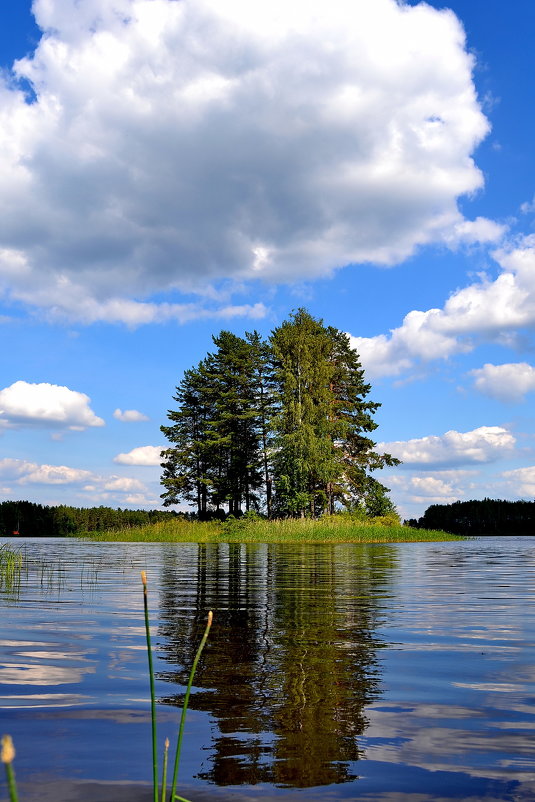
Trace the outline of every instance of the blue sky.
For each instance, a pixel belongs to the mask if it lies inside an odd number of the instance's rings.
[[[159,430],[181,375],[211,348],[211,335],[226,327],[239,334],[255,328],[266,335],[299,305],[349,334],[360,355],[380,408],[376,440],[404,463],[380,474],[404,517],[420,516],[429,504],[472,498],[533,498],[535,491],[535,369],[533,343],[535,319],[535,109],[532,36],[535,8],[528,0],[406,4],[385,0],[274,0],[265,6],[240,0],[39,0],[14,4],[1,0],[0,53],[0,327],[0,499],[25,499],[50,504],[150,507],[159,505],[158,450],[164,443]]]

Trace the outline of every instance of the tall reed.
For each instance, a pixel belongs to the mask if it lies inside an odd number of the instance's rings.
[[[148,660],[150,690],[151,704],[152,749],[153,785],[153,802],[158,802],[158,766],[157,743],[156,708],[155,688],[152,653],[148,607],[147,580],[145,571],[141,571],[141,575],[143,586],[144,612],[146,636]]]
[[[205,630],[199,646],[196,653],[189,677],[183,704],[176,749],[171,794],[170,801],[177,799],[181,802],[188,802],[182,798],[176,795],[176,788],[178,773],[186,715],[192,685],[198,662],[207,640],[212,623],[213,617],[212,611],[209,611]]]
[[[10,802],[18,802],[18,796],[14,772],[12,764],[15,756],[15,751],[12,740],[11,735],[3,735],[1,741],[1,752],[0,757],[5,766],[6,776],[9,792]]]
[[[153,802],[158,802],[158,770],[156,702],[154,674],[148,605],[147,580],[146,572],[142,570],[141,575],[143,585],[145,626],[148,658],[151,707],[153,782]],[[183,703],[175,754],[170,802],[189,802],[186,799],[176,794],[176,789],[187,710],[193,681],[197,666],[208,637],[214,614],[209,610],[204,633],[196,653],[190,673]],[[169,741],[166,737],[164,750],[162,777],[161,802],[164,802],[166,795],[167,768]]]
[[[19,583],[22,564],[22,556],[21,552],[11,548],[7,543],[0,544],[0,588],[4,588],[8,591],[12,591]]]

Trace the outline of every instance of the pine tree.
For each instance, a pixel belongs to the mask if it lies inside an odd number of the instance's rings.
[[[332,422],[331,435],[336,449],[340,472],[336,484],[327,491],[329,512],[334,512],[334,502],[338,501],[349,507],[360,504],[366,507],[366,499],[370,493],[385,493],[389,491],[376,480],[369,476],[367,472],[399,464],[399,460],[388,454],[380,455],[374,451],[375,443],[368,435],[378,427],[372,416],[381,407],[379,403],[366,400],[372,386],[364,381],[364,374],[357,352],[351,346],[348,335],[330,326],[328,331],[331,342],[330,360],[332,369],[330,389],[332,394]],[[388,500],[385,496],[385,509]]]
[[[161,430],[173,445],[162,452],[163,466],[162,483],[166,491],[162,495],[164,506],[176,504],[183,500],[195,503],[199,518],[207,517],[209,502],[208,492],[213,480],[213,466],[212,445],[208,435],[208,424],[213,415],[212,402],[212,394],[208,392],[209,381],[206,360],[202,360],[197,369],[187,370],[174,398],[178,403],[178,410],[168,410],[168,417],[172,422],[172,426],[162,426]]]
[[[380,455],[373,451],[374,443],[367,435],[377,427],[372,417],[380,404],[365,400],[371,388],[364,380],[364,374],[356,352],[352,349],[347,335],[314,319],[305,309],[300,309],[272,333],[271,341],[274,379],[277,386],[278,411],[274,419],[276,453],[274,459],[277,489],[277,512],[302,516],[308,513],[314,516],[322,512],[334,513],[336,501],[350,507],[363,501],[369,486],[367,472],[399,462],[389,455]]]
[[[260,444],[261,426],[257,403],[255,348],[250,342],[227,331],[223,331],[212,339],[217,349],[205,358],[196,370],[187,370],[174,398],[179,405],[177,410],[170,410],[167,415],[174,425],[160,428],[173,445],[161,453],[164,457],[162,483],[167,491],[162,495],[165,506],[184,500],[196,504],[198,517],[205,518],[227,505],[229,514],[237,516],[244,511],[259,507],[258,491],[263,482]]]
[[[271,351],[268,343],[263,340],[258,332],[246,333],[246,337],[251,349],[252,371],[252,377],[259,448],[265,498],[265,505],[267,516],[271,518],[273,480],[272,475],[271,456],[273,440],[273,435],[271,424],[274,410],[273,387],[270,363],[271,357]]]
[[[313,516],[316,512],[316,497],[324,487],[335,480],[337,472],[333,442],[330,436],[331,416],[330,367],[329,363],[330,339],[327,330],[304,310],[300,309],[272,333],[270,342],[272,350],[273,374],[276,391],[277,412],[274,418],[275,442],[274,470],[276,476],[277,512],[303,516],[309,511]]]
[[[217,504],[228,503],[228,512],[235,516],[241,514],[243,504],[246,511],[258,506],[257,491],[262,483],[259,442],[258,419],[254,381],[253,349],[248,341],[228,331],[223,331],[213,339],[218,350],[208,358],[208,371],[210,378],[210,390],[212,394],[213,414],[208,430],[213,451],[219,455],[220,472],[214,483],[213,499]]]

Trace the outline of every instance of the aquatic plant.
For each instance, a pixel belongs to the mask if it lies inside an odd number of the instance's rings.
[[[7,543],[0,544],[0,587],[8,591],[12,591],[19,581],[22,564],[22,555],[20,551],[12,549]]]
[[[167,774],[169,739],[165,738],[162,774],[161,793],[161,801],[159,795],[156,700],[153,661],[148,604],[148,597],[146,572],[142,570],[141,575],[143,585],[144,613],[148,661],[151,707],[152,760],[153,780],[153,802],[161,802],[165,802],[167,791]],[[189,676],[183,703],[176,745],[170,802],[189,802],[176,793],[176,789],[186,717],[190,694],[196,669],[207,640],[214,616],[209,610],[205,630],[195,656]],[[0,754],[1,762],[4,763],[9,793],[10,802],[18,802],[18,798],[14,772],[12,764],[15,756],[15,751],[11,735],[3,735],[1,741],[1,750]]]
[[[158,802],[158,769],[156,701],[149,614],[148,607],[147,576],[146,572],[142,570],[141,575],[143,585],[145,626],[148,658],[151,708],[152,748],[153,782],[153,802]],[[176,793],[177,780],[187,711],[193,681],[197,666],[208,637],[214,614],[209,610],[205,630],[195,656],[189,676],[183,703],[176,746],[170,801],[189,802]],[[164,802],[166,795],[167,764],[169,744],[170,740],[166,739],[164,748],[161,799]]]
[[[12,764],[15,756],[15,751],[12,740],[11,735],[3,735],[1,741],[1,762],[3,762],[5,766],[6,775],[9,793],[10,802],[18,802],[18,797],[14,772]]]

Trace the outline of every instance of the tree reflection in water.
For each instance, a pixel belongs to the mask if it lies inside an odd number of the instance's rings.
[[[197,575],[185,583],[178,569],[179,550],[168,554],[162,576],[161,654],[173,667],[158,678],[184,686],[208,609],[214,609],[214,626],[194,683],[198,689],[190,701],[190,708],[208,712],[217,723],[219,734],[212,738],[210,768],[198,777],[222,785],[269,783],[285,787],[302,788],[355,780],[354,764],[361,756],[357,738],[368,726],[364,707],[380,695],[380,666],[376,652],[384,645],[375,633],[395,561],[395,551],[387,545],[364,547],[349,545],[286,545],[200,544],[197,556]],[[181,707],[182,692],[161,700]]]

